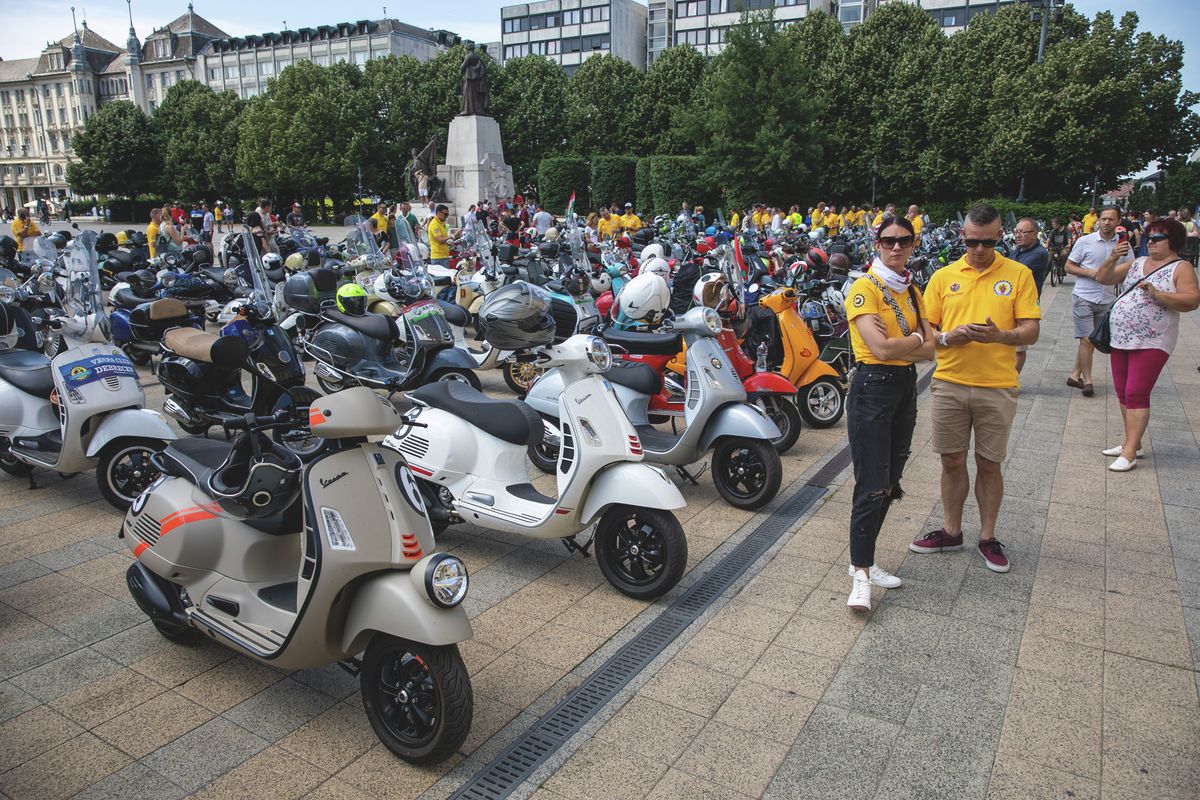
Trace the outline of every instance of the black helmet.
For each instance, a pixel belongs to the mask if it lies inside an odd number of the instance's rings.
[[[652,243],[654,239],[655,233],[653,229],[648,227],[643,227],[632,234],[631,239],[634,244],[640,247],[645,247]]]
[[[545,290],[523,281],[516,281],[493,291],[487,296],[477,315],[484,327],[484,338],[494,347],[504,350],[518,350],[552,344],[555,333],[555,321],[549,311],[550,299]]]
[[[573,297],[581,297],[590,293],[590,283],[589,276],[582,271],[577,269],[571,269],[561,280],[564,290]]]
[[[56,249],[60,250],[66,247],[67,239],[60,230],[48,235],[47,240],[54,245]]]
[[[211,265],[213,262],[211,248],[204,244],[194,244],[185,249],[184,253],[188,257],[191,264],[198,265]]]
[[[13,237],[6,235],[0,238],[0,257],[9,258],[15,258],[17,251],[17,243]]]
[[[207,483],[208,492],[226,512],[241,518],[263,518],[279,513],[293,503],[299,493],[302,463],[294,452],[257,432],[243,432],[236,438],[232,449],[226,459],[209,477]]]
[[[104,232],[99,235],[94,246],[98,254],[106,254],[117,249],[118,243],[116,235],[111,232]]]
[[[422,280],[407,274],[400,274],[392,273],[386,281],[387,292],[397,301],[407,305],[422,299],[426,296],[426,285]]]
[[[129,277],[130,288],[138,295],[144,297],[150,296],[157,281],[156,275],[148,269],[143,269],[132,273]]]

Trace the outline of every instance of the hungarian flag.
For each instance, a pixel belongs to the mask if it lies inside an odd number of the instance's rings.
[[[570,219],[574,213],[574,207],[576,199],[576,193],[573,191],[569,199],[565,214],[566,218]]]

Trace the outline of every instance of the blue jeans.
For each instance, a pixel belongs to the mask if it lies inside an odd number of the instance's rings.
[[[850,545],[852,566],[866,568],[873,565],[876,541],[891,504],[902,497],[900,482],[910,451],[917,414],[916,370],[914,366],[860,364],[855,372],[847,402],[847,427],[855,481],[850,526]]]

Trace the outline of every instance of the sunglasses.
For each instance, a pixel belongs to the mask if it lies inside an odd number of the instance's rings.
[[[878,241],[883,248],[888,249],[893,249],[898,246],[902,248],[912,246],[914,242],[914,236],[910,235],[900,237],[884,236],[879,237]]]
[[[968,238],[963,241],[968,249],[974,249],[979,247],[983,247],[989,249],[995,248],[998,242],[998,239],[978,239]]]
[[[1169,239],[1169,235],[1165,234],[1151,234],[1146,237],[1148,242],[1160,242]]]

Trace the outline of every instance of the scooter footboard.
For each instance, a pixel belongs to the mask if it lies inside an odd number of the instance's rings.
[[[425,588],[426,571],[431,563],[432,554],[418,562],[409,572],[393,571],[379,573],[361,583],[357,589],[347,612],[342,638],[342,652],[349,656],[362,651],[373,634],[379,632],[409,640],[437,646],[453,644],[472,638],[472,631],[468,615],[461,605],[447,609],[437,607],[428,598]]]
[[[608,467],[596,475],[581,510],[579,518],[582,523],[589,524],[610,505],[619,504],[669,510],[685,507],[686,502],[676,486],[661,469],[644,463],[636,462],[618,462]]]
[[[704,430],[700,443],[701,450],[706,451],[710,449],[718,438],[729,436],[738,438],[765,439],[773,440],[781,436],[778,427],[755,406],[744,403],[729,403],[717,410],[710,418]]]

